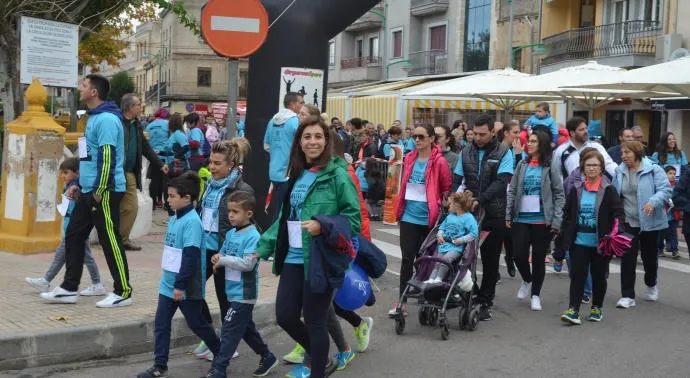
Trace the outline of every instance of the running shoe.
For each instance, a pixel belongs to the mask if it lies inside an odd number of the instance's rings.
[[[293,349],[291,352],[284,356],[283,357],[283,361],[284,361],[291,364],[302,364],[304,361],[305,353],[305,349],[299,344],[297,344]]]
[[[346,351],[337,353],[333,355],[333,358],[337,360],[337,366],[336,371],[340,371],[344,370],[347,366],[348,363],[354,359],[355,355],[351,348],[347,348],[349,349]]]
[[[363,317],[361,322],[359,326],[354,329],[354,335],[357,340],[357,351],[361,353],[366,351],[370,342],[370,334],[373,327],[374,322],[373,318],[369,317]]]
[[[263,356],[259,363],[259,367],[252,373],[253,377],[263,377],[269,374],[274,367],[278,365],[278,360],[270,351],[267,355]]]
[[[285,375],[286,378],[310,378],[311,374],[311,369],[306,366],[302,364],[300,364],[292,370]]]
[[[570,308],[564,312],[561,316],[560,319],[564,322],[579,325],[581,324],[581,319],[580,321],[579,313],[572,308]]]
[[[588,315],[588,321],[593,322],[600,322],[603,318],[603,316],[601,308],[595,306],[590,309],[589,317]]]

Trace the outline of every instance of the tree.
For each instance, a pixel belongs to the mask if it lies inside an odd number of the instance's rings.
[[[110,92],[108,98],[109,100],[114,101],[119,107],[122,96],[125,94],[134,92],[134,83],[132,79],[127,72],[120,72],[112,77],[110,80]]]
[[[182,3],[174,0],[57,0],[0,0],[0,102],[4,104],[4,119],[6,123],[14,119],[23,102],[16,75],[18,71],[19,44],[17,29],[19,25],[19,15],[29,16],[80,25],[80,39],[79,58],[81,64],[95,67],[103,61],[115,66],[122,55],[122,50],[125,45],[122,39],[122,34],[132,30],[131,20],[146,22],[154,18],[156,7],[169,10],[178,16],[181,23],[198,34],[198,27],[196,21],[189,17]]]

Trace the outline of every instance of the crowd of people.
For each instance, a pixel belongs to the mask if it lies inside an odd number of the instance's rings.
[[[107,78],[90,74],[79,84],[80,98],[87,106],[89,117],[77,157],[67,159],[59,166],[69,203],[63,223],[63,239],[45,276],[25,279],[49,303],[76,303],[79,296],[107,294],[89,247],[89,234],[95,226],[115,287],[97,306],[106,308],[131,305],[132,294],[125,251],[141,248],[128,238],[136,216],[143,157],[149,161],[150,196],[171,214],[163,246],[162,269],[154,327],[155,363],[138,378],[167,377],[172,318],[178,307],[201,342],[193,353],[214,363],[205,377],[223,378],[241,339],[261,358],[254,376],[266,376],[279,362],[258,332],[251,316],[259,294],[258,260],[272,260],[273,273],[279,276],[275,307],[276,322],[297,344],[283,360],[297,365],[285,377],[324,377],[345,367],[368,346],[374,320],[342,307],[333,297],[355,258],[377,258],[371,247],[370,221],[380,219],[379,205],[385,194],[385,179],[378,169],[380,161],[404,159],[395,215],[400,227],[400,295],[414,273],[414,262],[425,239],[437,223],[438,254],[447,262],[458,261],[466,245],[487,233],[480,250],[483,274],[475,288],[480,320],[492,320],[501,251],[505,250],[508,274],[523,279],[516,298],[529,301],[532,311],[542,311],[541,290],[544,283],[548,253],[552,255],[556,272],[566,263],[570,277],[569,306],[560,317],[565,323],[580,324],[580,304],[591,303],[587,321],[601,321],[611,258],[620,258],[622,296],[615,306],[626,309],[635,306],[635,275],[638,252],[642,257],[647,300],[658,300],[658,256],[678,257],[677,222],[685,219],[683,233],[690,237],[690,176],[687,159],[672,133],[665,134],[651,156],[638,127],[620,131],[620,144],[609,149],[589,139],[586,120],[575,116],[560,128],[549,112],[548,104],[540,104],[528,121],[495,122],[487,113],[474,118],[471,125],[458,120],[452,127],[419,123],[404,127],[398,120],[387,128],[356,117],[344,123],[305,103],[300,93],[286,93],[282,108],[268,123],[262,144],[269,157],[270,201],[266,209],[272,225],[262,232],[253,222],[257,207],[253,188],[243,180],[242,164],[250,149],[244,137],[226,138],[225,131],[205,124],[196,112],[184,116],[159,108],[145,126],[140,122],[141,102],[135,94],[124,95],[119,108],[106,100],[109,90]],[[212,276],[222,324],[214,324],[205,295],[206,281]],[[350,348],[337,318],[345,319],[354,329],[356,348]],[[440,264],[424,284],[435,285],[445,280],[446,269]],[[78,293],[84,263],[93,285]],[[50,291],[50,283],[63,265],[67,266],[63,282]],[[629,242],[622,253],[611,242],[618,235]],[[389,314],[407,313],[406,303],[395,303]],[[339,350],[329,355],[331,337]],[[372,291],[365,305],[376,303]]]

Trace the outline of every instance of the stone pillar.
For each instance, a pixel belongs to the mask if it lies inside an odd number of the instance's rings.
[[[47,97],[46,90],[38,79],[34,79],[24,94],[29,105],[27,110],[20,117],[6,125],[3,154],[2,191],[0,202],[0,250],[12,253],[25,254],[52,251],[58,246],[61,239],[61,228],[62,218],[56,208],[63,189],[58,170],[63,151],[65,129],[54,121],[50,115],[43,110]]]

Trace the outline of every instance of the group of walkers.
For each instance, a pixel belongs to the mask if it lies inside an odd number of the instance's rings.
[[[426,237],[450,207],[437,235],[440,253],[449,261],[461,257],[464,245],[487,233],[480,250],[484,274],[476,290],[480,320],[492,319],[501,251],[505,248],[509,276],[518,272],[523,280],[516,297],[530,300],[531,310],[542,311],[541,291],[552,240],[556,268],[566,261],[571,279],[569,306],[560,319],[580,325],[580,303],[591,303],[588,320],[601,321],[610,261],[615,255],[621,260],[621,309],[635,306],[635,275],[638,252],[642,257],[647,300],[658,300],[658,257],[664,246],[676,258],[678,210],[690,216],[690,176],[685,155],[670,132],[652,157],[630,129],[622,131],[617,163],[600,144],[588,140],[586,120],[575,116],[565,124],[566,140],[543,103],[524,127],[519,122],[497,123],[486,113],[476,118],[471,127],[460,122],[452,127],[418,124],[404,128],[398,120],[386,131],[356,117],[344,125],[336,118],[327,121],[315,106],[305,105],[300,93],[286,93],[282,109],[268,123],[263,143],[269,155],[270,201],[267,211],[272,223],[262,234],[253,221],[257,206],[253,188],[243,180],[242,163],[250,150],[246,138],[223,139],[205,129],[196,113],[183,117],[160,108],[146,127],[148,142],[143,135],[144,128],[137,121],[141,104],[134,94],[124,96],[121,110],[107,99],[109,82],[99,75],[89,75],[80,85],[81,99],[90,109],[79,158],[67,159],[60,167],[70,205],[65,216],[63,240],[49,271],[40,279],[26,279],[48,302],[75,303],[79,295],[105,295],[87,239],[95,226],[114,282],[114,289],[97,307],[117,307],[132,304],[132,295],[125,250],[138,247],[129,240],[127,197],[141,188],[142,155],[150,161],[151,195],[157,205],[164,202],[171,216],[163,245],[162,269],[154,327],[155,363],[138,378],[167,377],[172,318],[179,307],[192,331],[202,340],[193,354],[214,362],[206,377],[223,377],[241,339],[261,358],[254,376],[266,376],[279,362],[262,339],[251,317],[259,289],[258,260],[272,260],[273,273],[279,276],[275,311],[277,323],[297,345],[283,360],[297,364],[286,377],[324,377],[347,366],[356,355],[343,336],[338,316],[353,325],[358,353],[367,350],[374,320],[343,308],[333,299],[338,280],[370,246],[370,204],[363,194],[380,184],[358,175],[350,161],[361,163],[373,158],[393,159],[393,150],[404,152],[402,180],[396,210],[401,244],[400,293],[414,274],[414,261]],[[204,295],[205,283],[212,275],[222,321],[215,326]],[[619,234],[630,238],[624,253],[619,253],[606,242]],[[91,274],[92,287],[77,293],[84,263]],[[49,284],[63,264],[67,266],[64,282],[49,292]],[[446,271],[438,269],[427,283],[435,284],[442,280]],[[405,303],[396,303],[389,314],[407,310]],[[329,355],[330,337],[339,350]],[[480,225],[472,214],[484,213]],[[375,304],[373,292],[365,304]]]

